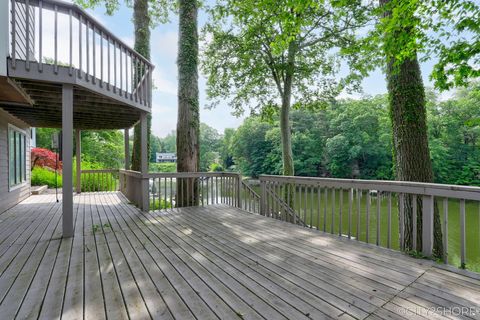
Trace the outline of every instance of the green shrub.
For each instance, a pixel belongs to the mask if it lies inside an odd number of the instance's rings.
[[[176,163],[150,163],[149,168],[149,172],[154,173],[167,173],[176,172]]]
[[[224,169],[221,164],[216,163],[212,163],[209,168],[209,171],[212,172],[223,172],[224,170]]]
[[[32,170],[31,175],[31,183],[33,186],[37,186],[48,185],[49,188],[55,188],[55,172],[46,168],[36,167]],[[58,173],[57,178],[58,187],[62,187],[62,176]]]
[[[97,173],[93,174],[83,174],[81,181],[81,188],[83,192],[115,191],[116,191],[119,185],[119,178],[118,173]],[[104,164],[92,161],[89,157],[82,155],[81,166],[82,170],[91,170],[112,169],[110,168],[106,168]],[[73,181],[76,182],[76,161],[74,157],[73,164]]]
[[[170,208],[172,207],[172,203],[170,201],[163,199],[160,200],[157,198],[154,203],[153,199],[150,199],[150,210],[160,210]]]

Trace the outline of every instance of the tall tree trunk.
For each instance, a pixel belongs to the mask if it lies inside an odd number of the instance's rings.
[[[283,85],[282,102],[280,113],[280,125],[282,149],[283,171],[283,176],[294,176],[295,172],[294,167],[292,147],[290,121],[291,95],[293,83],[295,63],[296,43],[293,41],[289,44],[287,60],[287,68],[285,73],[285,77]],[[294,189],[296,185],[292,184],[284,190],[284,201],[295,211],[293,204],[295,195]],[[290,222],[294,221],[293,216],[289,216]]]
[[[148,0],[134,0],[134,10],[133,14],[135,42],[134,47],[135,50],[147,59],[150,59],[150,19],[148,11]],[[131,170],[140,171],[141,163],[141,135],[140,124],[137,124],[134,128],[134,138],[132,152]],[[151,124],[151,115],[149,114],[147,118],[147,135],[148,139],[147,146],[147,158],[150,159],[150,146]],[[140,79],[141,75],[137,75],[136,78]]]
[[[288,62],[287,69],[285,73],[285,76],[280,115],[280,124],[282,148],[283,168],[283,175],[288,176],[294,176],[294,166],[292,150],[291,134],[290,121],[289,117],[291,104],[291,94],[293,82],[295,64],[296,44],[293,40],[288,47]]]
[[[418,60],[416,56],[410,59],[406,59],[397,65],[394,57],[387,53],[387,80],[389,100],[389,112],[392,126],[394,157],[396,179],[402,181],[433,182],[434,177],[429,148],[427,132],[425,91]],[[417,234],[413,236],[413,217],[412,196],[405,196],[405,211],[404,227],[405,233],[403,246],[406,251],[412,250],[421,251],[422,245],[422,202],[420,197],[417,202]],[[439,258],[443,256],[442,232],[438,207],[435,203],[434,216],[434,256]],[[380,0],[380,5],[384,5],[392,0]],[[417,238],[417,247],[413,248],[413,237]],[[394,37],[399,36],[394,34],[386,34],[385,37]],[[402,33],[411,33],[410,29],[404,29]]]
[[[197,0],[179,0],[179,28],[178,57],[177,61],[178,69],[178,108],[177,131],[177,172],[197,172],[199,169],[199,130],[200,126],[199,115],[198,69],[198,42],[197,19],[198,9],[197,4]],[[190,179],[184,179],[177,184],[177,204],[181,206],[190,206],[198,203],[198,192],[196,180]]]

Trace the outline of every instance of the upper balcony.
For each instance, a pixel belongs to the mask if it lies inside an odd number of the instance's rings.
[[[40,127],[61,127],[62,84],[73,84],[74,127],[78,129],[108,129],[129,128],[139,120],[141,112],[151,112],[152,64],[104,27],[90,15],[76,5],[55,0],[5,0],[1,7],[0,31],[4,30],[0,53],[6,60],[0,68],[0,103],[4,109],[33,126]]]

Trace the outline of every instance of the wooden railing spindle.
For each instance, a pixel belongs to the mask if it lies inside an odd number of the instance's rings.
[[[348,212],[348,239],[351,239],[352,231],[352,217],[353,199],[353,188],[350,188],[348,192],[349,192],[349,198],[348,203],[349,201]]]
[[[342,228],[343,220],[343,211],[342,213],[343,205],[343,189],[339,189],[339,236],[342,236],[343,232]]]
[[[25,20],[26,28],[26,62],[25,67],[26,65],[26,70],[29,71],[30,69],[30,7],[29,0],[25,0],[26,16],[26,22]]]
[[[443,198],[443,228],[442,232],[443,238],[443,258],[445,263],[448,263],[448,198],[444,197],[446,198]]]
[[[460,268],[465,269],[466,267],[466,232],[465,227],[466,229],[465,205],[465,201],[464,199],[460,199],[460,253],[461,263]]]
[[[371,198],[370,191],[372,190],[367,190],[366,205],[366,243],[369,243],[370,221],[370,202]]]
[[[412,195],[411,200],[412,198],[412,246],[414,251],[418,250],[417,249],[417,197],[416,195]]]
[[[362,190],[358,189],[357,190],[357,217],[356,236],[356,240],[359,241],[360,241],[361,227],[361,202]]]
[[[392,217],[392,201],[391,194],[389,191],[388,196],[388,203],[387,222],[387,248],[391,248],[391,235]]]
[[[16,24],[17,26],[16,19],[17,19],[16,14],[16,2],[15,0],[11,0],[11,16],[12,14],[11,23],[11,63],[12,69],[16,69]]]
[[[380,191],[377,190],[377,200],[376,207],[377,205],[376,212],[376,245],[379,246],[380,244],[380,226],[381,201],[381,196]]]
[[[319,185],[317,188],[317,230],[320,230],[320,225],[321,207],[321,189]]]
[[[334,234],[335,232],[334,228],[335,224],[335,214],[336,208],[335,203],[336,203],[335,199],[335,195],[336,191],[335,188],[332,188],[332,197],[331,202],[332,200],[331,209],[331,234]]]
[[[73,35],[72,16],[72,11],[70,8],[69,13],[69,75],[72,76],[73,74]]]
[[[39,0],[39,4],[38,2],[39,8],[39,51],[38,64],[38,68],[39,72],[43,72],[43,0]]]
[[[57,74],[58,72],[58,8],[56,4],[54,7],[54,73]]]

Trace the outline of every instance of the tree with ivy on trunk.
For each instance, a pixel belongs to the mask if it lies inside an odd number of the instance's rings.
[[[205,45],[203,64],[203,69],[208,77],[207,82],[207,94],[214,106],[220,101],[226,101],[233,109],[235,115],[241,115],[248,106],[252,113],[258,113],[269,119],[278,114],[280,119],[283,167],[283,174],[290,177],[295,174],[291,140],[290,113],[291,108],[318,108],[332,100],[341,90],[348,86],[354,87],[361,76],[354,70],[343,78],[338,79],[342,59],[345,58],[355,65],[355,58],[343,56],[347,48],[355,44],[357,31],[365,25],[368,10],[361,5],[361,1],[325,1],[303,0],[284,1],[270,0],[247,0],[243,1],[221,0],[209,10],[211,18],[205,29]]]
[[[127,6],[133,6],[133,13],[134,33],[135,39],[134,50],[150,61],[150,40],[151,30],[157,23],[164,23],[168,21],[168,13],[172,8],[172,4],[167,0],[123,0]],[[134,126],[134,136],[132,152],[131,169],[136,171],[140,171],[141,163],[141,134],[140,123]],[[112,15],[117,11],[121,3],[120,0],[75,0],[76,3],[86,8],[92,8],[103,3],[105,6],[107,14]],[[147,118],[147,157],[150,158],[151,115],[150,113]],[[142,78],[137,73],[135,79]]]
[[[177,154],[177,172],[198,172],[200,163],[199,144],[200,130],[199,107],[198,72],[199,46],[198,48],[198,24],[197,20],[198,12],[198,0],[178,0],[179,22],[179,31],[177,64],[178,68],[178,110],[176,144]],[[177,205],[184,206],[191,206],[198,202],[198,188],[196,179],[182,179],[177,182]]]
[[[366,40],[370,43],[365,52],[371,52],[375,46],[382,45],[389,100],[389,110],[393,133],[393,151],[396,179],[403,181],[433,182],[434,178],[427,135],[426,106],[425,89],[423,84],[418,55],[422,54],[422,61],[434,56],[438,58],[431,77],[438,89],[448,89],[456,85],[466,85],[468,78],[480,76],[478,65],[472,62],[478,61],[480,44],[478,38],[480,29],[478,25],[479,9],[473,2],[460,0],[444,1],[429,0],[420,2],[415,0],[379,0],[379,22],[376,28]],[[401,246],[407,251],[422,251],[422,198],[417,199],[417,234],[413,234],[413,196],[405,195],[404,200],[404,238]],[[435,202],[434,211],[433,257],[443,258],[442,228],[438,207]],[[465,40],[464,33],[470,33],[471,41]],[[413,247],[415,236],[417,245]]]
[[[135,40],[134,49],[136,51],[149,60],[150,58],[150,37],[151,33],[150,28],[150,17],[149,13],[148,0],[135,0],[133,6],[133,16]],[[134,127],[134,133],[131,163],[131,170],[137,171],[141,171],[141,125],[137,123]],[[151,114],[148,114],[147,119],[147,151],[146,155],[149,160],[150,157],[150,147],[151,125]],[[140,80],[141,76],[138,70],[136,70],[136,78]]]

